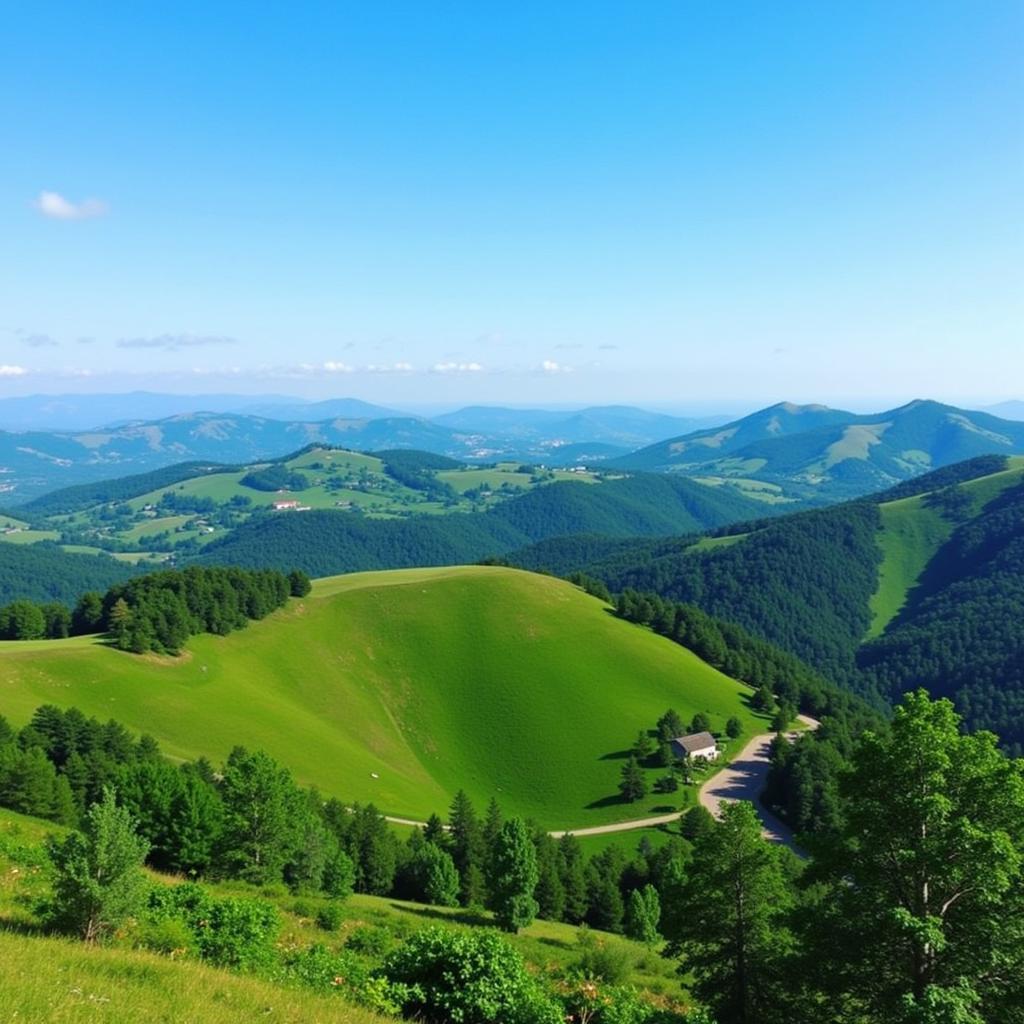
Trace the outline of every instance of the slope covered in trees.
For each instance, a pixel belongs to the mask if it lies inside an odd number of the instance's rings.
[[[135,567],[104,555],[70,553],[51,543],[24,545],[0,543],[0,605],[21,599],[42,603],[54,601],[71,606],[83,592],[96,590],[104,591],[115,583],[128,579],[137,571]]]
[[[266,519],[242,525],[222,540],[207,545],[200,558],[204,563],[283,568],[298,566],[311,575],[321,576],[362,570],[465,563],[504,553],[545,538],[580,533],[627,537],[698,531],[716,527],[763,512],[763,505],[741,496],[681,479],[640,474],[590,485],[570,481],[553,483],[513,498],[484,513],[391,520],[371,520],[314,511],[295,516]]]
[[[691,603],[799,656],[827,677],[869,697],[896,700],[903,691],[922,682],[934,693],[953,695],[970,728],[995,728],[1009,748],[1017,751],[1024,740],[1024,633],[1024,591],[1021,587],[1021,521],[1024,514],[1024,460],[1015,458],[996,462],[986,458],[938,472],[910,487],[834,508],[797,513],[774,520],[729,526],[714,537],[624,540],[595,537],[556,538],[512,555],[512,563],[564,573],[579,569],[602,580],[614,592],[631,589]]]

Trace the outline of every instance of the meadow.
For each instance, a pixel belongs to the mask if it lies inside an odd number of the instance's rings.
[[[748,707],[749,690],[670,641],[615,617],[605,604],[559,579],[496,567],[461,567],[355,574],[318,581],[311,595],[229,637],[195,636],[180,659],[122,653],[93,638],[0,644],[0,712],[20,726],[41,703],[72,707],[153,735],[173,757],[223,760],[235,744],[263,749],[292,770],[298,780],[349,801],[372,801],[386,813],[421,820],[434,811],[443,812],[460,787],[480,806],[495,795],[507,813],[531,817],[549,829],[568,829],[638,818],[683,806],[689,793],[624,804],[616,793],[623,761],[636,734],[672,706],[686,720],[703,711],[719,732],[734,714],[744,726],[736,745],[765,726]]]

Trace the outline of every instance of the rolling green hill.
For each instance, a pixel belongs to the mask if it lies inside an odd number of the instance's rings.
[[[507,811],[529,815],[548,827],[573,827],[643,816],[659,798],[625,806],[616,798],[622,751],[669,706],[685,718],[704,710],[718,731],[736,714],[750,735],[757,724],[744,699],[748,689],[711,668],[684,648],[613,617],[602,603],[561,580],[491,566],[348,575],[318,582],[312,595],[228,638],[194,637],[182,659],[129,656],[90,638],[0,644],[0,713],[21,724],[44,702],[68,706],[153,734],[171,756],[223,759],[236,743],[264,749],[294,770],[298,779],[349,800],[372,800],[389,813],[421,818],[445,807],[460,786],[481,804],[495,795]]]

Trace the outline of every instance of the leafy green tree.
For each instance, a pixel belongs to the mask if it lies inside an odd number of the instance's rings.
[[[237,746],[229,756],[225,766],[220,790],[224,808],[221,856],[230,873],[256,884],[280,881],[283,869],[296,847],[296,789],[289,773],[262,751],[251,753]]]
[[[423,842],[413,855],[409,870],[417,889],[417,897],[425,903],[449,907],[458,905],[459,885],[459,875],[450,854],[436,843]]]
[[[72,632],[76,635],[95,633],[100,631],[103,627],[103,599],[99,593],[91,591],[82,595],[79,599],[72,614]]]
[[[536,917],[538,906],[533,894],[538,880],[538,873],[536,853],[527,825],[520,818],[511,818],[502,826],[496,843],[494,873],[493,907],[497,921],[504,930],[514,933],[530,924]]]
[[[0,639],[17,640],[42,639],[46,634],[46,619],[42,608],[33,602],[25,600],[16,600],[0,609]]]
[[[21,813],[46,818],[53,818],[56,810],[56,794],[57,776],[53,765],[42,748],[34,746],[22,751],[11,745],[0,752],[0,804]]]
[[[696,842],[710,833],[715,828],[715,820],[712,814],[702,805],[697,805],[687,810],[681,820],[681,831],[683,836],[691,842]]]
[[[78,934],[87,942],[94,942],[109,934],[128,918],[137,914],[144,903],[147,884],[141,867],[147,852],[147,843],[137,832],[128,810],[118,805],[113,790],[104,791],[102,802],[92,805],[86,815],[81,832],[72,832],[64,838],[51,840],[49,851],[54,870],[54,893],[52,918],[58,926]]]
[[[224,809],[217,790],[191,765],[189,770],[184,772],[181,788],[172,798],[169,811],[169,832],[174,838],[174,868],[187,876],[196,877],[206,873],[213,863],[216,852],[221,842],[224,820]]]
[[[631,748],[631,754],[639,760],[643,760],[650,756],[654,751],[655,745],[653,740],[646,730],[640,730]]]
[[[628,802],[635,802],[644,798],[647,794],[647,785],[642,768],[635,757],[631,756],[623,766],[621,773],[621,780],[619,786],[619,790],[624,800]]]
[[[677,901],[664,923],[669,955],[682,957],[682,968],[694,974],[693,993],[710,1008],[719,1024],[760,1024],[778,1019],[785,959],[793,944],[785,922],[793,897],[782,865],[782,851],[762,839],[761,826],[752,804],[742,801],[724,805],[721,822],[696,841],[684,886],[672,897]]]
[[[743,727],[741,720],[736,716],[731,716],[726,723],[726,734],[731,739],[735,739],[742,735]]]
[[[626,906],[625,923],[625,931],[628,936],[648,946],[655,946],[660,940],[658,929],[661,913],[660,897],[656,888],[648,883],[643,888],[631,890]]]
[[[811,871],[826,886],[807,938],[824,992],[840,991],[866,1018],[899,1021],[1018,1021],[1009,1008],[1024,1006],[1024,763],[1003,756],[990,733],[962,734],[951,702],[931,700],[923,690],[907,695],[896,712],[889,735],[865,734],[841,786],[845,810],[837,833],[827,837]]]

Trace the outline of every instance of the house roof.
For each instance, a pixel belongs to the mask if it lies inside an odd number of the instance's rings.
[[[689,754],[696,751],[705,750],[710,747],[716,747],[716,742],[714,737],[707,731],[675,738],[672,742]]]

